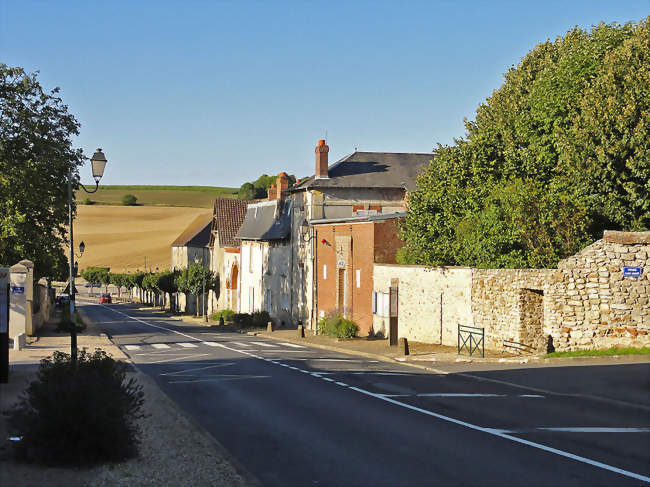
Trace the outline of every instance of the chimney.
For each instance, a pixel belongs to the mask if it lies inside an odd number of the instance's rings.
[[[276,189],[275,185],[272,185],[269,189],[268,187],[267,193],[268,201],[272,201],[276,199]]]
[[[281,172],[278,176],[276,185],[277,187],[277,194],[276,199],[283,200],[285,196],[289,186],[289,182],[287,174],[285,172]]]
[[[319,140],[316,149],[315,147],[316,161],[315,174],[315,178],[318,179],[328,178],[328,157],[329,147],[325,144],[325,140]]]

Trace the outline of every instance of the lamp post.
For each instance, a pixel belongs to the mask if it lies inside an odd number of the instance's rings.
[[[202,313],[204,317],[204,321],[206,322],[208,321],[207,314],[205,308],[205,270],[203,267],[203,258],[199,259],[199,257],[195,255],[194,260],[195,264],[199,264],[200,261],[202,268],[202,299],[203,303],[202,308]]]
[[[73,229],[73,213],[72,209],[73,197],[72,189],[73,177],[73,172],[71,168],[68,175],[68,178],[69,241],[70,254],[69,265],[69,301],[71,332],[71,356],[73,363],[76,363],[77,357],[77,338],[75,308],[75,291],[74,280],[76,273],[74,262],[75,253],[74,252]],[[101,148],[98,148],[90,160],[91,160],[93,178],[95,179],[96,185],[95,190],[88,190],[80,181],[79,184],[87,193],[95,193],[98,189],[99,182],[103,175],[107,160]],[[85,248],[84,243],[82,242],[79,249],[82,255]]]

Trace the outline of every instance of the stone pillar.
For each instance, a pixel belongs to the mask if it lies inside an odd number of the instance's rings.
[[[33,313],[34,285],[34,263],[27,259],[25,259],[18,262],[27,268],[27,275],[25,287],[25,295],[26,299],[25,310],[25,333],[29,336],[34,336],[36,331],[34,325]]]
[[[9,327],[9,336],[13,338],[23,333],[26,333],[26,291],[28,275],[28,268],[21,264],[16,264],[10,268],[10,304]]]

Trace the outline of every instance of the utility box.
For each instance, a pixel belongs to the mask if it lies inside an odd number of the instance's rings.
[[[27,296],[26,291],[29,272],[28,268],[24,265],[19,263],[10,268],[10,302],[9,325],[9,336],[13,338],[23,333],[26,333],[26,321],[28,312],[27,307]]]

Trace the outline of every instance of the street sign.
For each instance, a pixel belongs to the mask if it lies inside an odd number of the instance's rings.
[[[639,277],[642,275],[643,269],[640,267],[629,267],[625,266],[627,267],[623,267],[623,275],[626,277]]]
[[[22,286],[15,286],[11,288],[12,295],[13,294],[24,294],[25,292],[25,288]]]

